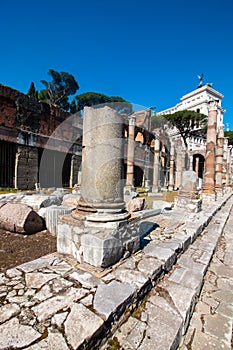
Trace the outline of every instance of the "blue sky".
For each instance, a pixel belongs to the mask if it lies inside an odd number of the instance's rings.
[[[233,100],[232,96],[233,74],[233,2],[229,0],[160,0],[117,0],[69,0],[65,1],[43,0],[36,2],[25,0],[17,1],[1,2],[0,18],[1,40],[0,71],[0,83],[10,86],[26,94],[32,80],[38,90],[43,89],[40,79],[49,80],[47,73],[50,68],[59,71],[63,71],[73,74],[80,86],[78,93],[92,91],[121,96],[130,102],[147,107],[156,106],[159,111],[179,103],[181,97],[197,87],[199,81],[197,75],[204,73],[204,83],[214,83],[213,87],[224,95],[223,106],[226,111],[225,120],[233,131]]]

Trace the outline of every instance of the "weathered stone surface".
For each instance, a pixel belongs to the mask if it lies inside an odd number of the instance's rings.
[[[159,276],[162,272],[162,269],[163,263],[159,260],[155,258],[152,258],[146,257],[140,261],[139,262],[137,266],[138,270],[145,274],[145,275],[153,278],[154,279]]]
[[[137,198],[139,197],[131,199],[129,203],[127,205],[127,209],[129,213],[130,213],[143,210],[144,208],[145,202],[145,198]]]
[[[116,338],[118,343],[119,343],[120,348],[125,349],[131,350],[138,349],[143,340],[145,336],[145,332],[147,327],[146,323],[140,321],[140,320],[133,317],[131,317],[126,321],[128,322],[124,323],[120,329],[120,331],[116,332],[115,338]]]
[[[133,296],[135,292],[135,288],[127,284],[120,283],[115,281],[111,281],[108,285],[98,285],[94,299],[94,303],[93,305],[95,309],[107,319],[112,313],[116,312],[118,308],[122,306],[123,304],[127,305],[128,300]]]
[[[168,279],[168,280],[181,285],[185,286],[194,290],[199,294],[203,281],[203,276],[200,272],[190,270],[183,267],[178,267],[174,269],[174,270]]]
[[[165,262],[165,264],[164,265],[166,270],[169,270],[174,263],[176,259],[176,255],[174,251],[170,249],[166,248],[160,247],[155,243],[157,242],[152,242],[145,247],[144,250],[145,255],[149,256],[150,257],[154,257],[160,260]]]
[[[139,271],[132,270],[119,268],[116,273],[115,275],[118,280],[124,283],[127,283],[134,287],[138,289],[141,289],[147,282],[148,284],[148,278],[146,275]],[[114,276],[114,271],[113,274]]]
[[[34,260],[20,265],[17,268],[25,272],[26,273],[34,271],[51,265],[55,262],[57,258],[52,254],[45,256]]]
[[[57,328],[61,328],[68,315],[68,312],[60,312],[62,313],[58,313],[53,316],[51,320],[51,324],[56,326]]]
[[[101,318],[92,312],[82,304],[73,303],[71,310],[64,324],[65,332],[66,337],[68,342],[72,347],[73,349],[77,349],[84,341],[94,334],[100,329],[104,322]]]
[[[148,318],[147,322],[148,326],[146,329],[145,334],[143,341],[140,346],[140,349],[146,350],[153,349],[156,343],[156,350],[172,349],[176,349],[181,339],[182,333],[182,326],[183,326],[181,318],[179,316],[164,310],[150,303],[146,303],[146,311]]]
[[[7,304],[0,307],[0,323],[2,323],[8,320],[12,317],[17,315],[20,311],[20,307],[16,304]]]
[[[50,349],[57,350],[69,350],[69,348],[66,343],[64,338],[61,333],[55,332],[49,332],[48,337],[44,339],[38,343],[27,348],[29,350],[52,350]]]
[[[0,225],[3,229],[8,230],[12,232],[22,233],[24,234],[35,233],[43,230],[45,227],[43,219],[30,207],[26,205],[22,204],[17,204],[7,203],[0,208]]]
[[[172,209],[172,205],[174,205],[170,202],[168,202],[161,200],[157,200],[153,201],[153,209],[160,209],[162,212],[165,208],[165,210],[170,210]]]
[[[24,325],[20,325],[18,319],[14,318],[0,325],[0,349],[6,349],[11,347],[22,348],[28,346],[35,341],[41,337],[41,334],[35,330],[31,327]]]
[[[204,325],[205,333],[206,333],[219,339],[221,339],[226,340],[230,345],[232,334],[232,320],[227,317],[218,314],[215,315],[205,315],[204,318]],[[221,325],[221,327],[218,326]]]
[[[58,235],[57,234],[58,219],[58,215],[70,214],[74,208],[75,207],[61,206],[56,206],[52,205],[54,206],[49,206],[46,210],[45,214],[46,226],[49,232],[54,236]]]
[[[30,273],[27,273],[25,277],[26,285],[28,288],[32,288],[39,289],[45,284],[49,281],[53,279],[59,277],[55,274],[45,274],[41,272],[34,272]]]
[[[45,320],[52,316],[59,311],[71,306],[72,302],[79,299],[85,295],[83,292],[80,296],[80,289],[70,288],[62,295],[55,296],[47,300],[46,300],[32,308],[33,311],[40,322]]]
[[[82,285],[83,288],[91,289],[97,287],[97,285],[101,282],[91,274],[87,272],[84,272],[80,270],[76,270],[69,275],[69,278],[78,282]]]
[[[99,267],[97,266],[106,267],[111,266],[122,258],[124,250],[122,244],[121,246],[121,241],[104,232],[96,234],[86,234],[81,237],[81,244],[83,248],[83,257],[84,261],[94,266]]]

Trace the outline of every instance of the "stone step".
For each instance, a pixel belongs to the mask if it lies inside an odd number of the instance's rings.
[[[129,319],[124,325],[129,328],[131,336],[135,333],[135,342],[144,342],[143,349],[154,348],[151,338],[157,343],[162,340],[169,347],[163,349],[175,349],[187,326],[191,314],[201,288],[204,274],[207,268],[229,213],[232,202],[231,193],[211,204],[198,214],[190,214],[189,218],[185,212],[175,211],[144,220],[145,229],[159,222],[161,226],[151,231],[144,239],[145,248],[110,269],[102,270],[76,264],[71,260],[65,259],[57,254],[52,254],[16,267],[0,274],[0,299],[2,305],[0,311],[0,349],[10,348],[35,350],[44,349],[99,349],[112,333],[124,320]],[[145,335],[145,325],[147,321],[147,317],[152,326],[146,337],[140,338],[140,334]],[[166,230],[161,229],[164,220],[166,224]],[[226,203],[223,211],[218,209]],[[136,332],[138,326],[140,330]]]

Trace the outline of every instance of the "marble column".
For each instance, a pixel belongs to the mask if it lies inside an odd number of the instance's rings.
[[[224,133],[224,126],[222,125],[220,125],[217,137],[216,157],[216,167],[215,184],[215,188],[218,193],[218,194],[222,194],[223,186],[222,176],[223,164],[223,151]]]
[[[215,158],[216,138],[216,133],[217,115],[217,111],[218,101],[216,100],[212,100],[210,101],[209,101],[208,124],[207,132],[206,151],[205,169],[204,178],[204,182],[203,189],[202,193],[208,195],[215,195],[215,170],[216,162]]]
[[[156,138],[155,140],[154,147],[154,157],[153,174],[153,181],[152,192],[158,192],[160,188],[159,179],[160,161],[160,140]]]
[[[102,108],[92,108],[86,107],[84,110],[83,135],[82,169],[81,192],[81,196],[76,213],[82,211],[90,214],[86,216],[86,221],[114,221],[121,220],[121,213],[125,208],[125,204],[123,200],[123,149],[124,145],[123,130],[124,122],[123,117],[114,110],[106,106]],[[126,215],[122,215],[123,220]]]
[[[225,138],[224,136],[223,145],[223,155],[222,172],[222,182],[224,187],[226,186],[227,180],[227,162],[228,146],[228,138]]]
[[[126,183],[126,188],[132,190],[134,189],[134,160],[135,146],[135,142],[134,140],[135,136],[135,132],[136,116],[130,116],[129,119],[128,134],[127,153],[127,164]]]
[[[169,182],[168,189],[169,191],[173,191],[174,189],[174,147],[175,146],[171,145],[170,154],[170,161],[169,178]]]

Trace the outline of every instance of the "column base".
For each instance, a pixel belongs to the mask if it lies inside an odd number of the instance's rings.
[[[92,227],[87,227],[85,221],[75,219],[70,215],[65,215],[59,218],[58,224],[57,247],[58,253],[66,255],[70,255],[79,263],[87,263],[95,267],[106,268],[113,265],[122,259],[126,258],[137,251],[141,248],[141,240],[142,234],[140,229],[139,222],[125,224],[117,228],[106,228],[94,226]]]

